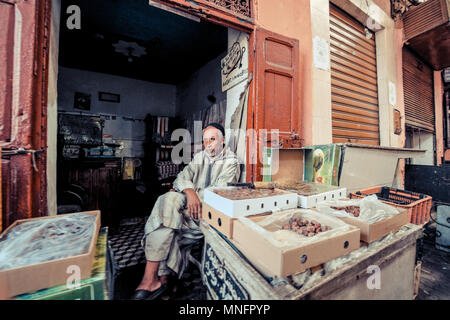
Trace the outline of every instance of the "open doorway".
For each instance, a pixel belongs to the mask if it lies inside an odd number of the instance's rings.
[[[241,38],[248,38],[247,34],[201,20],[193,16],[175,14],[152,6],[145,0],[90,1],[82,0],[77,2],[81,13],[81,29],[66,29],[66,8],[71,5],[70,1],[62,0],[61,7],[58,77],[57,85],[58,99],[57,198],[58,213],[100,209],[102,213],[102,224],[114,227],[141,219],[149,215],[154,202],[159,195],[170,190],[172,182],[183,166],[172,163],[171,153],[174,144],[170,141],[171,133],[178,128],[188,129],[193,137],[194,121],[201,121],[203,125],[209,122],[219,122],[227,128],[243,85],[222,92],[221,71],[221,61],[227,54],[230,43],[234,43]]]

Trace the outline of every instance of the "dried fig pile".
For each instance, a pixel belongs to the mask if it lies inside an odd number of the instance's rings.
[[[310,237],[317,235],[318,233],[327,231],[332,229],[328,226],[325,226],[314,220],[309,221],[305,219],[293,217],[289,221],[289,222],[283,225],[282,228],[284,230],[290,230],[299,234]]]
[[[347,206],[345,207],[331,207],[332,209],[337,210],[342,210],[346,211],[346,212],[351,214],[355,217],[359,217],[360,213],[360,208],[356,206]]]
[[[232,200],[239,200],[259,198],[266,197],[274,196],[284,194],[280,191],[269,188],[265,189],[258,189],[242,188],[238,188],[222,190],[214,190],[214,194],[215,193],[222,197]]]

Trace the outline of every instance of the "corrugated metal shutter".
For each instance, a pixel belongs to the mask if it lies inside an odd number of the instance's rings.
[[[427,130],[434,132],[434,126],[435,122],[434,109],[433,78],[433,71],[419,59],[412,54],[407,48],[403,48],[403,81],[405,108],[405,121],[406,125]]]
[[[448,14],[446,10],[445,0],[430,0],[424,3],[423,3],[418,6],[413,8],[405,13],[402,19],[403,21],[405,40],[408,40],[416,36],[426,32],[448,21]]]
[[[367,40],[363,25],[358,22],[334,6],[330,4],[330,32],[331,44],[330,48],[331,58],[331,86],[332,108],[332,131],[334,143],[351,142],[373,145],[379,145],[379,122],[377,76],[375,43],[374,36]]]

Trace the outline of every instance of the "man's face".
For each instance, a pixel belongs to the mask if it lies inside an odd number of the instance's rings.
[[[205,148],[205,150],[209,156],[213,157],[220,153],[221,152],[223,148],[224,138],[220,130],[217,129],[213,127],[208,127],[204,130],[203,137],[203,144]]]

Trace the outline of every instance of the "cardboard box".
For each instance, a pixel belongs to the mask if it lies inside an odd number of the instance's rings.
[[[333,186],[329,185],[314,183],[310,183],[311,187],[315,190],[309,194],[307,193],[298,193],[299,200],[298,201],[298,206],[304,208],[311,208],[316,207],[317,204],[326,201],[339,199],[346,198],[347,192],[346,188],[338,187]]]
[[[239,249],[254,266],[267,276],[272,277],[283,277],[304,271],[307,269],[347,254],[354,250],[359,249],[360,245],[360,232],[358,228],[350,225],[348,231],[331,235],[308,243],[299,247],[277,247],[254,228],[250,228],[239,219],[234,222],[232,243]],[[328,222],[336,219],[317,212],[318,221],[330,225],[332,224]],[[247,218],[254,222],[258,222],[266,217],[255,216]]]
[[[100,230],[96,245],[95,256],[91,272],[91,277],[80,281],[80,285],[78,287],[70,288],[65,284],[50,288],[44,289],[31,293],[20,295],[13,298],[17,300],[108,300],[109,296],[106,283],[107,279],[106,275],[107,273],[106,267],[107,263],[107,242],[108,232],[106,227]]]
[[[204,220],[229,239],[232,239],[233,235],[233,224],[236,218],[232,218],[224,214],[218,210],[213,208],[205,203],[202,203],[202,219]],[[268,215],[270,213],[264,213],[260,216]]]
[[[371,224],[362,221],[356,218],[350,217],[340,217],[338,218],[347,223],[355,226],[359,228],[361,233],[361,241],[371,243],[387,235],[391,232],[396,232],[404,225],[409,223],[408,218],[408,211],[404,209],[397,208],[401,212],[398,214],[393,216]]]
[[[297,208],[298,198],[296,193],[288,192],[283,190],[275,189],[281,194],[273,196],[240,200],[233,200],[222,197],[213,191],[216,190],[232,189],[236,187],[223,187],[221,188],[208,188],[204,190],[204,203],[218,210],[222,213],[232,218],[236,218],[270,212],[293,208]]]
[[[97,239],[100,226],[100,211],[89,211],[83,213],[96,216],[94,233],[87,253],[62,259],[54,260],[36,264],[8,269],[0,271],[0,299],[8,299],[17,295],[36,291],[45,288],[49,288],[66,283],[71,273],[67,273],[68,267],[74,265],[79,266],[81,279],[85,279],[90,277]],[[24,222],[47,219],[52,219],[68,215],[53,216],[29,219],[17,220],[5,230],[2,236],[7,233],[16,226]]]
[[[209,223],[212,226],[220,232],[230,239],[232,239],[233,227],[233,223],[237,218],[232,218],[222,213],[218,210],[213,208],[204,202],[202,205],[202,219]]]

